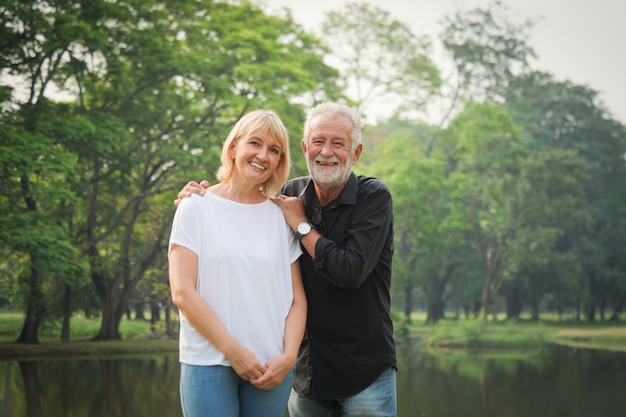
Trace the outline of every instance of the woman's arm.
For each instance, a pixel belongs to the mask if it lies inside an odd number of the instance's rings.
[[[277,356],[269,360],[265,367],[266,370],[262,377],[250,381],[256,386],[261,389],[272,389],[280,384],[288,373],[295,365],[300,346],[303,338],[306,324],[307,306],[307,301],[302,282],[299,261],[297,260],[291,264],[293,299],[290,310],[286,319],[285,327],[284,348],[283,354]]]
[[[198,268],[198,257],[194,252],[180,245],[172,244],[169,256],[169,272],[172,300],[192,326],[227,357],[235,371],[244,379],[259,378],[265,372],[265,368],[251,351],[240,344],[236,340],[228,331],[215,313],[196,291]]]

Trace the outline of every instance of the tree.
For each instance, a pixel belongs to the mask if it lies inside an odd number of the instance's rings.
[[[589,226],[568,234],[568,238],[576,259],[580,259],[580,267],[560,268],[569,273],[578,284],[569,287],[577,288],[578,295],[574,307],[577,311],[584,303],[586,316],[592,320],[609,302],[619,310],[624,298],[623,285],[626,280],[624,272],[624,222],[626,210],[626,195],[623,191],[623,180],[626,169],[624,158],[626,151],[626,131],[623,125],[613,120],[598,98],[597,92],[589,88],[566,81],[557,81],[548,73],[533,72],[518,78],[510,85],[506,97],[506,105],[514,119],[525,128],[530,145],[544,152],[554,149],[571,150],[583,164],[586,177],[584,186],[585,200],[584,207],[591,222]],[[578,270],[586,277],[586,283],[578,282],[579,277]]]
[[[528,43],[529,31],[535,23],[530,19],[519,23],[513,21],[507,8],[498,0],[484,8],[476,8],[469,10],[459,10],[442,20],[443,30],[440,36],[444,47],[452,61],[454,70],[447,84],[447,96],[450,100],[447,111],[442,120],[442,126],[447,121],[457,107],[468,100],[479,101],[486,100],[501,102],[506,88],[514,77],[528,69],[528,60],[536,55]]]
[[[1,183],[4,190],[0,205],[1,241],[10,253],[22,254],[26,256],[13,273],[20,276],[21,300],[27,306],[24,324],[17,341],[23,343],[38,343],[38,330],[55,299],[61,292],[64,285],[84,277],[84,265],[77,259],[71,236],[64,227],[63,220],[69,205],[75,198],[66,180],[75,167],[76,160],[64,147],[65,134],[70,126],[58,115],[58,106],[43,100],[27,106],[15,115],[4,115],[0,129],[2,137],[0,164],[2,168]]]
[[[520,182],[526,184],[521,203],[523,210],[518,213],[520,227],[512,244],[507,262],[513,274],[511,284],[525,289],[526,302],[531,306],[533,320],[539,320],[539,303],[548,295],[562,293],[568,286],[559,271],[569,271],[571,278],[577,276],[574,271],[580,270],[581,265],[575,255],[571,237],[589,226],[590,220],[586,206],[584,187],[587,178],[582,161],[571,151],[552,149],[554,150],[529,152],[529,156],[520,164]],[[518,307],[509,310],[509,317],[517,317],[519,310],[524,304],[520,294],[509,290],[507,302],[513,301]]]
[[[67,127],[33,150],[35,160],[51,153],[54,145],[70,155],[75,165],[58,178],[68,191],[60,205],[66,211],[45,221],[60,225],[75,252],[76,262],[89,262],[88,272],[100,303],[102,323],[97,339],[120,339],[118,328],[133,289],[155,267],[164,268],[167,236],[173,210],[169,196],[182,185],[175,178],[202,178],[217,168],[221,143],[229,127],[238,117],[252,108],[269,106],[280,112],[288,126],[301,126],[303,112],[291,101],[328,84],[335,71],[321,63],[320,44],[291,21],[265,15],[258,7],[246,2],[181,1],[174,4],[152,1],[133,1],[126,2],[90,1],[76,4],[49,4],[43,1],[12,3],[2,16],[16,45],[3,44],[3,70],[26,80],[31,87],[24,103],[16,95],[10,96],[7,107],[21,109],[24,115],[31,115],[29,108],[50,101],[52,85],[64,91],[72,103],[57,107],[58,117]],[[23,131],[29,126],[24,119],[15,118],[15,131]],[[25,176],[10,170],[8,177],[18,183],[25,181]]]
[[[435,251],[442,246],[437,244],[440,239],[440,231],[439,222],[442,215],[440,204],[444,189],[443,162],[438,160],[424,156],[421,138],[428,137],[429,130],[427,126],[406,122],[396,122],[387,126],[388,131],[379,127],[377,134],[384,136],[386,140],[377,146],[374,160],[368,165],[367,173],[384,178],[394,197],[395,254],[393,267],[395,292],[403,294],[405,319],[410,322],[414,304],[414,295],[420,287],[424,287],[429,314],[429,320],[434,321],[443,316],[441,297],[446,281],[440,282],[437,268],[441,265],[435,264],[434,258],[439,259]],[[430,311],[437,312],[431,317]],[[404,156],[400,159],[396,156],[400,154]]]
[[[459,216],[468,218],[471,229],[473,246],[481,257],[484,270],[484,283],[481,303],[483,317],[486,317],[504,280],[509,276],[503,266],[504,258],[517,231],[520,226],[517,214],[521,210],[518,190],[523,185],[518,182],[519,174],[519,163],[526,156],[520,145],[520,129],[513,124],[505,110],[500,106],[489,103],[477,103],[469,102],[461,114],[455,118],[446,134],[446,141],[452,141],[452,155],[457,166],[453,175],[456,180],[457,187],[454,193],[454,209],[460,212]]]
[[[510,315],[515,316],[521,307],[519,295],[514,293],[524,288],[520,277],[539,274],[549,269],[573,269],[570,243],[572,234],[586,227],[588,220],[583,190],[586,179],[585,167],[572,151],[560,150],[546,151],[524,146],[520,127],[514,124],[503,106],[487,103],[469,103],[464,110],[452,123],[446,137],[447,143],[453,144],[453,162],[456,166],[455,175],[462,174],[454,198],[456,209],[470,220],[472,234],[472,244],[481,256],[484,272],[484,281],[482,301],[482,313],[485,318],[502,285],[508,281],[507,301]],[[535,308],[550,286],[547,280],[542,286],[534,286],[526,293]]]
[[[298,35],[291,23],[263,14],[261,10],[248,3],[237,5],[207,2],[205,15],[196,9],[145,9],[146,20],[152,24],[139,26],[129,39],[122,38],[120,44],[124,49],[110,58],[114,63],[120,57],[119,65],[140,70],[113,75],[111,88],[95,89],[92,94],[105,97],[112,93],[116,99],[103,103],[103,108],[124,119],[130,133],[119,157],[125,164],[116,166],[108,163],[94,167],[93,178],[114,179],[114,183],[98,182],[93,185],[95,204],[88,208],[97,217],[93,229],[97,231],[96,239],[109,231],[104,225],[115,224],[119,225],[111,236],[115,246],[102,239],[99,250],[91,249],[92,276],[103,305],[103,325],[97,339],[119,338],[117,330],[132,291],[159,256],[164,256],[173,207],[168,198],[165,208],[159,195],[181,188],[172,175],[180,175],[184,178],[197,177],[198,168],[215,172],[218,164],[221,143],[229,126],[243,114],[253,108],[268,105],[278,110],[287,108],[291,99],[317,87],[318,75],[310,72],[304,65],[314,61],[310,41],[298,43]],[[117,258],[102,258],[103,248],[111,249]],[[105,166],[115,167],[115,171],[102,175],[96,171]],[[104,186],[114,198],[105,198],[97,184]],[[113,86],[125,83],[131,91],[117,91]],[[156,35],[168,34],[166,44]],[[144,51],[155,51],[155,55],[146,55]],[[108,211],[112,217],[100,216]],[[174,16],[177,25],[170,24]],[[113,210],[102,211],[103,206]]]
[[[405,24],[392,18],[389,13],[379,8],[363,3],[347,3],[342,11],[327,12],[323,25],[323,38],[331,48],[333,59],[340,70],[347,94],[355,106],[363,113],[373,104],[387,99],[394,104],[394,109],[396,113],[423,109],[428,100],[438,89],[441,83],[438,70],[428,55],[430,51],[430,41],[425,37],[419,37],[412,33]]]

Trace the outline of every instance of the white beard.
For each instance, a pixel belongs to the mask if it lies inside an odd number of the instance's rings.
[[[349,177],[352,169],[352,159],[350,158],[345,165],[338,165],[334,168],[322,167],[318,166],[315,162],[322,162],[339,163],[338,159],[334,157],[328,159],[317,156],[314,161],[311,161],[307,152],[306,160],[309,173],[316,184],[322,187],[331,189],[339,187],[345,184]]]

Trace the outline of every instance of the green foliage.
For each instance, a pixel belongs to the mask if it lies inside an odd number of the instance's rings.
[[[496,101],[503,96],[505,89],[516,73],[523,71],[528,67],[529,59],[536,55],[528,42],[530,30],[534,23],[531,19],[518,23],[513,21],[512,17],[506,6],[499,2],[493,2],[486,7],[467,10],[459,10],[452,14],[444,17],[441,37],[445,50],[449,53],[456,71],[455,77],[456,83],[451,94],[454,106],[459,97],[462,103],[467,100],[481,100],[486,99]]]
[[[625,171],[626,133],[624,126],[613,120],[597,98],[598,93],[588,87],[554,80],[550,74],[534,72],[515,79],[507,91],[507,107],[514,118],[526,127],[527,146],[538,149],[545,161],[554,167],[552,177],[537,181],[540,198],[546,202],[543,211],[547,224],[561,228],[561,236],[555,239],[557,250],[549,266],[543,268],[542,275],[553,276],[549,294],[553,294],[553,304],[561,308],[564,304],[574,305],[576,310],[584,308],[588,318],[593,319],[599,306],[609,302],[619,311],[623,308],[624,289],[622,285],[626,278],[622,250],[626,242],[623,230],[626,196],[623,190],[623,179]]]
[[[41,316],[60,317],[62,303],[75,311],[95,293],[102,309],[101,339],[117,338],[122,313],[130,297],[166,297],[166,240],[174,207],[170,204],[184,180],[207,178],[217,170],[221,145],[231,125],[244,113],[256,107],[275,108],[294,132],[302,126],[302,107],[290,104],[310,93],[326,94],[322,89],[333,84],[336,71],[322,63],[323,45],[287,17],[269,16],[250,2],[182,1],[166,5],[159,0],[118,2],[100,1],[51,4],[45,1],[11,2],[2,9],[3,34],[16,42],[3,45],[0,71],[24,81],[25,94],[4,94],[3,134],[0,182],[6,190],[0,202],[3,251],[26,254],[21,264],[2,263],[13,268],[10,279],[23,281],[25,305],[31,306],[37,295],[37,313],[26,318],[32,339]],[[61,299],[63,285],[70,285],[73,299]],[[141,287],[146,294],[133,294],[143,279],[152,283]],[[61,103],[53,89],[63,93],[66,103]],[[95,284],[90,293],[83,282]],[[42,280],[26,280],[30,276],[42,276]]]
[[[350,2],[340,11],[327,12],[323,25],[323,37],[330,46],[333,56],[342,72],[342,77],[350,99],[363,112],[374,102],[385,98],[394,100],[396,114],[423,109],[428,101],[439,88],[442,83],[438,69],[428,55],[431,49],[430,40],[425,36],[416,36],[401,22],[392,18],[385,10],[363,3]]]

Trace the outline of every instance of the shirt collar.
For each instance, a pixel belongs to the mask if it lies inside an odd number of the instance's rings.
[[[335,207],[341,204],[353,205],[356,204],[358,182],[355,173],[351,172],[347,182],[338,197],[329,204],[330,207]],[[303,199],[305,206],[312,206],[319,205],[315,192],[313,180],[310,177],[306,186],[302,191],[299,197]]]

